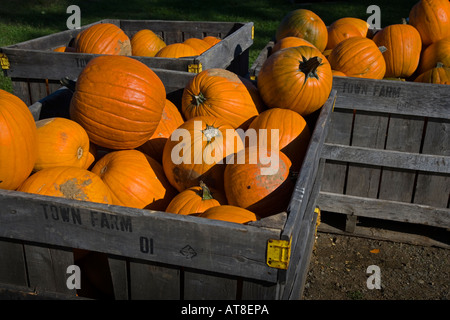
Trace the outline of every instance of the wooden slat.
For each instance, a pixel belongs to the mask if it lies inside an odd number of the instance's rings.
[[[442,208],[436,208],[431,206],[407,203],[402,202],[367,198],[346,195],[321,192],[318,200],[321,210],[346,214],[353,214],[357,216],[381,219],[434,226],[441,228],[450,228],[450,209]]]
[[[379,166],[412,170],[417,170],[430,172],[450,174],[450,156],[444,156],[406,152],[395,151],[372,148],[367,148],[326,143],[325,142],[322,156],[327,159]]]
[[[221,273],[275,282],[278,276],[278,271],[267,266],[265,260],[266,244],[269,239],[279,239],[280,231],[194,217],[188,217],[160,212],[147,211],[129,208],[92,203],[47,196],[33,195],[20,192],[0,190],[0,199],[3,213],[0,217],[0,237],[19,239],[68,247],[84,249],[128,257],[206,270],[212,270]],[[149,244],[155,245],[150,250]]]
[[[23,244],[19,242],[14,241],[14,242],[7,239],[0,238],[0,283],[6,283],[23,286],[28,286],[28,280],[26,266],[26,260],[25,260]]]

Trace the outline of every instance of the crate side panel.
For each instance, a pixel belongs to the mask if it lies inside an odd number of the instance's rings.
[[[181,272],[179,268],[163,266],[149,262],[138,262],[133,260],[129,262],[130,278],[130,296],[131,300],[139,300],[148,299],[153,300],[168,299],[179,300],[181,296],[180,290],[181,286],[180,282],[181,280],[180,276]]]
[[[360,111],[356,111],[355,115],[354,124],[352,135],[352,146],[367,147],[378,149],[383,149],[385,144],[388,120],[388,115],[369,113]],[[376,198],[378,193],[381,172],[381,168],[370,166],[349,164],[347,176],[346,194]]]
[[[15,285],[28,286],[28,282],[25,258],[23,244],[19,242],[15,242],[5,239],[0,238],[0,283],[5,283]]]
[[[152,211],[148,213],[142,210],[50,197],[26,194],[21,192],[10,192],[0,191],[0,198],[6,211],[17,213],[1,215],[0,236],[95,251],[204,270],[212,270],[226,274],[250,277],[258,277],[266,281],[276,281],[277,272],[265,264],[265,250],[268,239],[279,239],[280,231],[194,217],[187,217]],[[149,250],[149,243],[155,246]],[[36,228],[43,231],[36,233]]]
[[[184,271],[183,294],[183,300],[236,300],[237,296],[238,284],[240,280],[235,278],[213,274],[213,273],[198,272],[187,270]]]
[[[67,274],[67,268],[74,263],[72,250],[68,249],[58,249],[28,244],[24,246],[24,249],[26,258],[29,282],[29,286],[35,288],[39,291],[46,291],[62,293],[76,295],[76,289],[69,289],[66,282],[70,274]]]
[[[440,175],[431,173],[419,172],[417,177],[417,181],[414,196],[414,203],[432,205],[437,207],[444,208],[449,205],[450,193],[450,176],[444,174]],[[450,121],[444,120],[428,119],[427,123],[422,152],[426,154],[450,156]]]
[[[424,120],[420,118],[396,115],[391,115],[389,123],[386,145],[386,150],[391,150],[416,153],[419,153],[421,144],[424,125]],[[408,170],[388,168],[384,168],[382,174],[379,195],[380,199],[400,201],[410,203],[412,200],[416,173]]]

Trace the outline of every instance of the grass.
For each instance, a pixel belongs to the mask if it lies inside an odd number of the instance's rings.
[[[124,19],[153,20],[159,19],[166,20],[211,21],[253,21],[255,26],[255,34],[254,43],[250,52],[250,65],[257,56],[267,42],[271,40],[280,21],[287,12],[299,8],[306,8],[318,14],[327,25],[339,18],[347,16],[352,16],[366,20],[371,15],[365,12],[368,6],[374,4],[378,5],[381,10],[381,26],[398,23],[409,14],[410,9],[418,0],[404,0],[390,1],[386,0],[340,1],[323,1],[277,0],[218,0],[214,1],[198,0],[112,0],[108,1],[98,0],[83,1],[77,0],[5,0],[0,7],[0,47],[9,45],[65,30],[67,29],[66,22],[70,14],[66,13],[66,8],[73,3],[81,8],[81,24],[83,25],[107,18]],[[0,88],[11,91],[10,82],[4,77],[0,77]]]

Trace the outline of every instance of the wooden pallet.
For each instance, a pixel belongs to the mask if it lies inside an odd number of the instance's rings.
[[[325,162],[320,156],[335,98],[334,90],[325,105],[308,120],[313,132],[307,154],[297,179],[288,210],[246,225],[189,216],[29,194],[15,191],[0,190],[0,284],[29,288],[33,292],[42,292],[51,297],[54,293],[75,295],[76,291],[67,288],[67,266],[74,264],[83,265],[82,274],[86,274],[87,280],[83,281],[81,297],[118,300],[155,299],[262,300],[267,299],[285,300],[301,298],[314,242],[317,216],[316,203]],[[61,89],[31,107],[35,116],[52,115],[51,110],[59,109],[70,100],[70,90]],[[89,270],[101,266],[103,277],[89,278]],[[86,255],[93,253],[93,258],[85,260]]]
[[[138,31],[144,29],[150,29],[160,36],[168,44],[183,41],[188,38],[195,37],[202,38],[209,35],[220,37],[222,41],[205,52],[198,56],[177,58],[133,57],[153,69],[159,69],[179,71],[185,73],[191,72],[196,73],[209,68],[225,68],[239,75],[247,75],[249,67],[249,49],[253,42],[253,22],[242,23],[236,22],[213,22],[150,20],[128,20],[106,19],[84,26],[79,29],[67,30],[16,44],[0,48],[0,55],[2,55],[2,66],[7,76],[12,79],[13,93],[18,96],[29,106],[52,93],[60,87],[59,80],[65,77],[75,80],[88,61],[98,55],[81,53],[67,53],[53,52],[54,47],[67,46],[76,36],[80,32],[93,24],[102,23],[111,23],[120,27],[130,38]],[[179,87],[179,83],[168,83],[167,91]],[[172,77],[168,80],[179,81],[178,77]]]
[[[345,215],[345,223],[338,226],[327,225],[325,217],[318,230],[323,230],[402,241],[409,239],[413,242],[448,247],[450,240],[448,233],[450,223],[450,86],[387,80],[376,80],[345,77],[333,77],[333,88],[337,93],[335,108],[330,121],[330,127],[321,156],[326,162],[318,204],[322,211]],[[401,230],[388,230],[396,222],[436,228],[440,232],[429,232],[426,237],[422,235],[414,236],[417,231],[409,231],[400,236]],[[256,79],[262,65],[270,53],[274,42],[269,42],[251,67],[250,76]],[[366,228],[372,222],[375,227],[370,231],[359,226],[361,218],[365,221]],[[433,234],[440,234],[439,240],[433,241]],[[442,240],[442,232],[448,236]],[[375,236],[374,229],[381,231]]]

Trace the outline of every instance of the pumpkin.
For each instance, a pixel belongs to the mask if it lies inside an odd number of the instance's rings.
[[[220,38],[213,36],[207,36],[202,39],[207,42],[210,46],[211,47],[220,42],[221,40]]]
[[[417,82],[431,83],[438,84],[443,84],[450,85],[450,67],[446,67],[441,63],[437,63],[436,67],[428,70],[418,76],[414,81]]]
[[[37,158],[33,170],[38,171],[49,167],[58,166],[73,166],[83,168],[88,166],[90,142],[87,134],[83,127],[74,121],[66,118],[55,117],[36,121],[37,133]]]
[[[365,20],[353,17],[342,17],[344,18],[340,18],[332,23],[332,25],[351,25],[358,30],[359,34],[363,37],[367,37],[368,35],[370,25]]]
[[[409,15],[409,23],[417,29],[421,37],[424,48],[425,47],[443,38],[450,36],[450,4],[448,0],[419,0],[411,9]]]
[[[132,55],[137,56],[141,56],[154,57],[159,50],[166,46],[166,43],[156,34],[152,30],[146,29],[142,29],[137,32],[131,39]]]
[[[91,26],[80,32],[75,38],[74,45],[76,52],[81,53],[101,54],[122,55],[129,56],[132,52],[130,39],[121,28],[111,23],[99,23]]]
[[[333,70],[341,71],[348,76],[353,77],[377,79],[381,79],[384,77],[386,70],[386,64],[381,50],[380,50],[372,39],[360,37],[352,37],[342,41],[333,49],[328,58],[330,65]]]
[[[255,130],[259,146],[263,146],[269,150],[273,148],[277,150],[281,150],[290,160],[292,164],[292,170],[299,171],[309,143],[311,136],[309,128],[304,118],[296,112],[289,109],[273,108],[263,112],[254,119],[249,126],[249,129]],[[277,131],[278,141],[272,141],[271,136],[272,129]]]
[[[0,189],[14,190],[31,174],[37,155],[36,143],[37,135],[35,122],[30,111],[24,102],[16,96],[6,91],[0,89],[0,157],[1,161],[0,166]]]
[[[197,55],[200,55],[211,47],[210,44],[202,39],[196,38],[189,38],[185,40],[184,41],[183,43],[188,45],[195,49],[197,53]]]
[[[202,213],[197,216],[201,217],[216,220],[231,222],[242,224],[246,224],[253,221],[257,221],[259,218],[257,215],[250,211],[236,206],[228,205],[222,205],[220,206],[215,206],[208,209]]]
[[[175,43],[167,45],[160,50],[156,53],[155,57],[170,58],[176,58],[192,56],[197,56],[198,54],[197,50],[196,50],[190,46],[184,43]]]
[[[341,72],[342,71],[332,70],[333,77],[334,76],[346,76],[345,73]]]
[[[86,131],[91,141],[100,146],[112,149],[130,149],[135,148],[143,144],[153,135],[160,121],[166,98],[165,87],[157,75],[146,65],[132,58],[123,56],[106,55],[92,58],[79,75],[70,105],[70,118],[79,123]]]
[[[422,51],[421,58],[419,63],[418,72],[420,74],[431,69],[435,67],[438,62],[439,62],[448,67],[450,67],[450,36],[440,40],[432,44],[427,47]]]
[[[257,79],[258,88],[263,101],[270,108],[283,108],[293,110],[303,116],[310,114],[319,109],[326,101],[331,91],[332,85],[332,73],[330,65],[327,60],[318,49],[306,46],[299,46],[281,50],[269,56],[262,66]]]
[[[291,161],[283,152],[276,150],[274,152],[253,146],[249,146],[238,153],[236,162],[227,164],[224,173],[224,183],[225,193],[229,205],[233,205],[241,207],[251,211],[260,217],[266,217],[286,210],[292,194],[294,186],[294,182],[290,176]]]
[[[328,41],[325,49],[332,49],[338,45],[342,41],[348,38],[353,37],[361,37],[361,31],[354,25],[350,23],[343,23],[338,20],[332,23],[328,28]]]
[[[422,46],[422,43],[420,35],[416,28],[410,25],[404,24],[396,24],[385,27],[374,35],[373,40],[378,47],[386,47],[387,50],[383,52],[383,56],[386,63],[386,71],[384,77],[401,78],[406,78],[411,76],[417,68],[419,63]]]
[[[62,46],[58,47],[52,50],[55,52],[75,52],[75,48],[71,47]]]
[[[198,186],[200,181],[204,181],[209,187],[214,189],[223,190],[223,173],[225,169],[225,165],[233,155],[243,148],[242,141],[232,126],[223,119],[212,116],[199,116],[186,121],[174,131],[166,143],[163,152],[162,162],[165,174],[170,183],[180,192],[193,186]]]
[[[162,161],[162,154],[165,144],[167,140],[170,136],[172,132],[185,122],[180,112],[173,102],[167,99],[165,105],[163,109],[162,116],[157,128],[153,135],[142,145],[138,149],[151,157],[156,160],[160,162]]]
[[[96,162],[91,171],[99,176],[110,189],[112,194],[112,204],[143,209],[143,208],[164,211],[176,193],[165,177],[162,166],[157,161],[137,150],[120,150],[108,153]]]
[[[243,125],[252,118],[259,114],[258,109],[261,103],[256,96],[258,96],[255,92],[256,88],[248,81],[244,80],[232,72],[224,69],[213,68],[202,71],[190,80],[183,90],[181,106],[182,113],[187,120],[195,117],[208,115],[217,117],[222,119],[229,123],[232,127],[237,128]]]
[[[324,51],[328,41],[328,34],[326,25],[319,16],[310,10],[304,9],[296,9],[286,14],[281,21],[276,31],[276,41],[288,36],[295,36],[307,40],[322,52]]]
[[[215,206],[223,205],[227,204],[226,197],[222,192],[214,190],[209,189],[201,180],[199,186],[194,186],[187,189],[181,192],[174,197],[166,208],[165,212],[184,215],[197,214],[202,213],[209,208]]]
[[[59,166],[46,168],[34,173],[23,182],[17,190],[24,192],[49,196],[62,197],[62,198],[110,204],[112,204],[111,193],[108,187],[99,176],[92,172],[82,168],[67,166]]]
[[[308,41],[304,39],[297,37],[290,36],[281,39],[275,43],[272,49],[271,54],[272,54],[281,49],[293,47],[302,46],[307,46],[316,47],[313,45]]]

